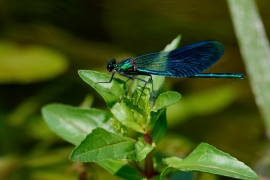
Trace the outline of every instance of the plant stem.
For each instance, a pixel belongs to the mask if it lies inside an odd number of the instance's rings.
[[[154,166],[153,161],[153,153],[151,152],[146,156],[145,163],[145,174],[147,178],[152,178],[155,174],[153,164]]]
[[[145,161],[145,174],[148,179],[150,179],[154,176],[155,176],[154,166],[153,159],[153,153],[152,151],[146,156]],[[149,134],[145,134],[144,137],[145,141],[150,144],[152,144],[151,136]]]

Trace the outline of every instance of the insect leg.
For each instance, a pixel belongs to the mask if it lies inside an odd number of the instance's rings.
[[[141,95],[140,96],[137,103],[137,105],[139,101],[145,88],[147,83],[149,82],[145,80],[137,77],[132,76],[122,73],[120,74],[118,75],[120,75],[128,78],[134,81],[136,79],[141,81],[145,83],[144,84]],[[129,84],[128,88],[129,88],[131,84]]]
[[[152,95],[154,98],[154,94],[153,89],[154,91],[153,86],[152,75],[148,74],[145,75],[150,76],[148,80],[148,81],[138,78],[134,78],[140,80],[144,82],[144,86],[143,87],[142,92],[137,103],[137,105],[139,101],[146,86],[149,82],[149,79],[151,81],[152,91]]]
[[[128,85],[120,100],[120,102],[121,102],[123,98],[127,93],[130,87],[133,82],[134,79],[133,79],[129,77],[128,78],[126,82],[129,82],[127,81],[132,80]],[[126,77],[126,76],[125,75],[125,77]]]
[[[116,71],[114,71],[111,76],[110,80],[107,82],[97,82],[93,85],[97,84],[102,83],[111,83],[112,80],[114,76],[115,72]]]
[[[150,81],[151,82],[152,90],[152,96],[155,100],[154,92],[153,83],[152,75],[148,74],[146,75],[149,76],[150,76],[148,80],[148,83]]]

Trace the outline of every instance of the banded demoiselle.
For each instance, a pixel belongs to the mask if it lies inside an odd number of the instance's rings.
[[[128,78],[132,80],[136,79],[144,82],[144,85],[142,91],[143,92],[149,80],[153,80],[151,75],[156,75],[174,78],[227,78],[242,79],[246,77],[242,74],[236,73],[201,73],[210,67],[218,61],[222,56],[224,52],[224,47],[222,43],[215,41],[209,40],[207,41],[203,41],[188,45],[171,51],[163,52],[158,52],[142,55],[138,57],[134,58],[127,58],[121,62],[117,63],[115,59],[110,60],[107,64],[107,70],[112,73],[110,80],[107,82],[96,82],[99,83],[110,83],[117,72],[120,75]],[[150,77],[148,81],[137,77],[134,75],[145,75]],[[141,94],[138,101],[140,100],[142,93]]]

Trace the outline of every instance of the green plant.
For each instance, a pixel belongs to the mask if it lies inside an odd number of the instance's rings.
[[[147,87],[143,92],[142,96],[139,102],[138,101],[142,88],[135,82],[130,94],[126,96],[120,101],[121,98],[125,92],[126,86],[125,81],[115,78],[109,83],[96,84],[96,82],[105,82],[109,80],[110,76],[98,72],[86,70],[80,70],[79,74],[83,80],[94,88],[104,99],[111,113],[105,111],[92,108],[79,108],[58,104],[53,104],[43,107],[42,112],[44,118],[50,128],[67,141],[77,146],[71,154],[70,159],[79,162],[96,162],[111,173],[124,179],[138,180],[139,179],[164,179],[170,174],[176,171],[197,171],[210,173],[242,179],[258,179],[257,175],[246,165],[238,160],[208,144],[202,143],[191,153],[185,158],[171,157],[165,158],[161,161],[155,160],[153,152],[156,146],[165,134],[167,128],[166,113],[166,108],[178,101],[181,97],[179,93],[175,92],[164,92],[164,77],[153,77],[153,90]],[[180,36],[169,45],[165,50],[170,50],[176,47],[180,39]],[[129,137],[130,132],[136,132],[136,138]],[[151,92],[154,92],[154,99]]]

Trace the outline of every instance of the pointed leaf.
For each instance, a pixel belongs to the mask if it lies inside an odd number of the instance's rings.
[[[147,113],[147,111],[149,108],[149,103],[150,105],[149,99],[152,94],[151,89],[147,87],[146,86],[143,90],[143,87],[139,86],[140,87],[137,87],[136,91],[133,93],[132,98],[134,104]]]
[[[141,141],[137,142],[133,139],[121,136],[107,131],[101,128],[96,128],[85,138],[79,146],[74,149],[70,157],[70,159],[74,161],[85,162],[97,162],[110,159],[116,160],[125,159],[132,161],[137,161],[141,160],[142,155],[139,153],[149,151],[149,147],[144,144],[142,145]],[[139,154],[139,159],[137,154],[137,153]]]
[[[141,137],[138,142],[137,142],[135,146],[136,150],[137,157],[138,161],[140,161],[144,159],[148,153],[152,151],[154,147],[153,147],[142,139]]]
[[[115,103],[111,109],[111,111],[114,115],[121,123],[129,128],[130,128],[138,132],[143,133],[144,133],[144,129],[142,127],[137,121],[137,120],[134,116],[134,112],[132,112],[132,108],[134,110],[132,103],[127,106],[124,101],[119,102],[121,103]]]
[[[125,126],[120,122],[116,119],[114,118],[109,119],[111,120],[112,126],[113,126],[115,131],[122,136],[127,136],[128,132],[127,127]]]
[[[154,105],[153,110],[155,110],[156,111],[169,106],[175,103],[180,100],[181,96],[179,93],[170,91],[166,91],[168,92],[165,92],[159,95],[155,103],[155,107]]]
[[[166,108],[161,114],[158,119],[159,120],[156,120],[155,124],[151,133],[151,135],[153,143],[157,144],[164,136],[166,132],[167,128],[166,112]]]
[[[247,166],[243,163],[237,160],[236,158],[232,157],[228,154],[221,151],[210,145],[205,143],[201,143],[189,156],[182,160],[176,157],[168,158],[163,161],[168,166],[162,171],[162,176],[177,170],[184,171],[198,171],[227,176],[235,178],[249,180],[254,180],[259,178],[254,171],[253,171]]]
[[[119,79],[115,78],[114,77],[110,83],[109,82],[111,77],[109,75],[102,73],[94,71],[86,70],[79,70],[78,72],[80,76],[83,80],[94,88],[104,99],[109,108],[113,106],[116,102],[119,102],[121,97],[123,96],[125,89],[125,82]],[[99,83],[102,82],[104,83]]]
[[[103,127],[109,131],[114,132],[109,119],[113,116],[108,112],[96,109],[92,109],[78,108],[60,104],[51,104],[43,107],[42,112],[43,117],[50,128],[54,132],[67,141],[77,146],[94,128],[99,127]]]
[[[110,78],[108,75],[93,71],[85,70],[80,70],[79,73],[83,80],[93,87],[94,89],[98,91],[100,95],[104,98],[107,104],[111,111],[118,120],[124,125],[139,132],[143,133],[144,131],[142,127],[137,123],[135,118],[133,114],[133,112],[131,112],[130,106],[134,106],[129,102],[129,108],[123,101],[119,102],[122,97],[125,90],[125,82],[122,81],[118,79],[113,78],[111,83],[96,83],[99,82],[109,82]],[[130,100],[125,99],[125,102],[127,102]]]

